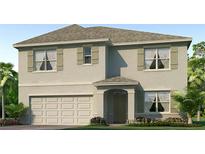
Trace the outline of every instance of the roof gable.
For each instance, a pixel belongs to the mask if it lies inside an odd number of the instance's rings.
[[[139,82],[134,80],[119,76],[115,76],[115,77],[108,78],[104,80],[98,81],[93,83],[96,87],[100,86],[104,86],[119,85],[138,85],[139,83]]]

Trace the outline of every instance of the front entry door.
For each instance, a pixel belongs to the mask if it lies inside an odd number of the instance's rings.
[[[126,122],[127,112],[126,113],[127,109],[127,104],[126,106],[127,102],[126,103],[127,99],[125,94],[115,94],[113,97],[113,115],[114,113],[113,122],[116,123],[124,123]]]

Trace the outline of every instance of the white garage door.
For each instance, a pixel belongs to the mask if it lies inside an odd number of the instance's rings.
[[[31,97],[31,120],[33,125],[84,125],[89,124],[91,118],[92,112],[92,107],[93,97],[91,96],[59,96],[57,97]]]

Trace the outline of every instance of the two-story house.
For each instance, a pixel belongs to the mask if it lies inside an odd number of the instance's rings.
[[[184,90],[187,84],[187,50],[192,40],[192,38],[137,31],[105,27],[91,27],[85,28],[78,25],[72,25],[13,45],[19,50],[19,101],[30,107],[30,109],[24,120],[26,124],[43,125],[83,125],[88,124],[91,118],[97,116],[103,117],[110,123],[124,123],[128,120],[133,120],[138,116],[145,116],[155,118],[161,118],[174,117],[179,115],[174,103],[171,98],[171,93],[176,90]]]

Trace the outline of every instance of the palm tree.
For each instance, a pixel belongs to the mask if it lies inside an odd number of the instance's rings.
[[[0,62],[0,88],[2,100],[2,119],[6,118],[5,117],[4,104],[4,86],[7,81],[7,80],[11,78],[12,79],[17,80],[17,76],[16,73],[13,69],[13,64],[9,63],[6,63]]]
[[[192,124],[192,117],[197,113],[199,104],[202,102],[204,102],[205,98],[205,92],[199,92],[198,90],[194,89],[188,89],[186,93],[182,93],[176,92],[173,96],[174,99],[178,102],[179,102],[179,107],[180,111],[187,114],[188,120],[188,124]]]

